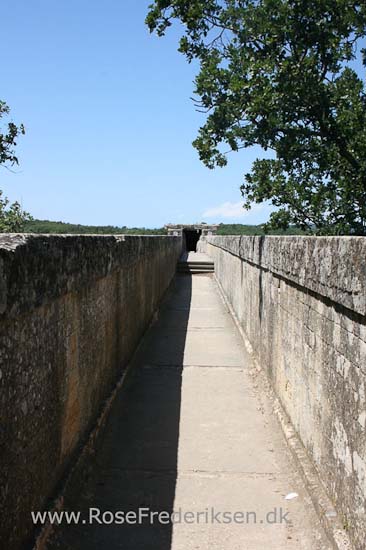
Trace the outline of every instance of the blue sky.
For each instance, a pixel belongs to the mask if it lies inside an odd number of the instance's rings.
[[[203,166],[191,144],[205,118],[195,111],[191,100],[195,70],[177,50],[179,28],[174,27],[161,39],[149,34],[144,22],[150,0],[15,0],[3,3],[1,10],[2,28],[2,78],[0,96],[11,108],[12,120],[26,124],[26,135],[20,139],[17,151],[20,162],[15,174],[0,167],[0,186],[11,200],[18,200],[35,218],[61,220],[76,223],[157,227],[169,222],[188,223],[199,221],[236,223],[260,223],[267,220],[270,210],[269,206],[257,206],[249,213],[241,208],[240,183],[260,150],[246,150],[230,156],[228,167],[212,171]],[[361,65],[356,62],[355,67],[361,71]]]
[[[268,208],[257,208],[249,214],[242,210],[239,186],[256,155],[254,151],[233,155],[227,168],[211,171],[203,166],[191,144],[205,116],[195,111],[191,100],[195,70],[177,50],[179,28],[173,28],[163,40],[149,34],[144,22],[149,0],[31,0],[18,0],[2,4],[2,82],[0,96],[11,108],[12,120],[26,124],[26,135],[20,139],[17,151],[21,163],[14,174],[0,168],[0,187],[11,200],[20,200],[24,208],[37,218],[68,221],[73,223],[121,225],[155,227],[169,222],[184,223],[203,221],[257,223],[267,220]]]

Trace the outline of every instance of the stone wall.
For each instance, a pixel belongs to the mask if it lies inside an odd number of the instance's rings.
[[[173,276],[181,249],[181,239],[176,237],[104,236],[59,236],[1,235],[0,240],[0,462],[1,479],[0,510],[1,517],[0,547],[9,550],[22,548],[33,532],[30,510],[42,510],[72,457],[97,418],[106,399],[125,368]]]
[[[366,528],[366,267],[366,239],[361,237],[350,238],[284,237],[228,237],[212,236],[199,245],[214,259],[216,276],[234,310],[258,362],[266,371],[278,396],[318,471],[328,493],[334,502],[357,549],[364,549]]]

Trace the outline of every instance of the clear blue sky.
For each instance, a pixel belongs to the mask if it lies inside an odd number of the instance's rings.
[[[14,175],[0,168],[0,188],[13,200],[20,200],[24,208],[37,218],[89,224],[105,224],[152,227],[171,222],[217,221],[255,223],[265,221],[268,215],[267,209],[257,209],[249,215],[240,209],[241,198],[239,189],[243,173],[248,170],[255,156],[254,152],[232,155],[229,167],[212,171],[203,166],[191,144],[205,116],[195,112],[191,99],[195,71],[177,51],[178,28],[173,29],[163,40],[151,35],[143,23],[150,0],[18,0],[2,4],[2,83],[0,96],[11,108],[12,120],[26,124],[26,135],[19,140],[18,153],[20,164]],[[225,217],[220,212],[234,216]]]
[[[258,151],[253,150],[231,155],[228,167],[211,171],[203,166],[191,144],[205,116],[195,111],[191,100],[195,70],[177,50],[179,28],[173,27],[162,40],[149,34],[144,22],[150,0],[17,0],[3,3],[1,10],[2,28],[2,80],[0,98],[10,104],[13,121],[25,123],[26,135],[19,140],[18,154],[21,164],[14,175],[0,167],[0,186],[11,200],[20,200],[24,208],[37,218],[59,220],[77,223],[156,227],[168,222],[185,223],[199,221],[236,223],[262,223],[268,218],[270,207],[255,207],[251,213],[242,210],[239,187]]]

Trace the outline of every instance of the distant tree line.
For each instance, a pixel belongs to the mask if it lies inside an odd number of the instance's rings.
[[[22,232],[31,233],[74,234],[117,234],[150,235],[163,235],[168,232],[163,228],[159,228],[151,229],[143,227],[134,227],[130,228],[126,226],[121,226],[121,227],[109,225],[105,226],[96,226],[76,224],[67,223],[60,221],[41,220],[34,219],[26,221],[23,225]]]
[[[59,221],[39,220],[33,219],[24,222],[22,232],[31,233],[62,234],[120,234],[143,235],[166,235],[167,231],[163,228],[157,228],[151,229],[143,227],[111,226],[95,226],[76,224],[72,224]],[[259,225],[229,224],[220,224],[217,233],[220,235],[264,235],[266,232],[265,224]],[[300,229],[291,227],[286,230],[271,230],[268,234],[276,234],[280,235],[285,234],[294,235],[303,233]]]
[[[255,225],[233,224],[220,224],[217,231],[218,235],[261,235],[303,235],[306,233],[298,227],[291,226],[286,229],[271,229],[265,224]]]

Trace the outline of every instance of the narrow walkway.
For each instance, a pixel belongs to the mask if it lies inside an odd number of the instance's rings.
[[[265,548],[269,550],[329,550],[331,546],[323,532],[295,467],[279,426],[263,405],[264,395],[258,395],[249,373],[250,362],[234,324],[220,297],[216,284],[211,275],[178,276],[161,310],[159,318],[146,337],[135,359],[136,367],[130,381],[115,401],[109,421],[87,475],[66,499],[67,510],[82,511],[85,524],[74,526],[63,524],[55,533],[47,548],[86,550],[261,550]],[[92,507],[113,512],[148,508],[152,511],[177,512],[175,525],[149,524],[147,520],[141,525],[110,525],[88,524],[88,509]],[[224,513],[244,512],[244,523],[226,523]],[[298,493],[297,497],[290,500],[284,498],[290,493]],[[186,523],[182,519],[186,512],[193,512]],[[279,521],[281,508],[287,520]],[[236,521],[243,521],[243,515],[237,514]]]

